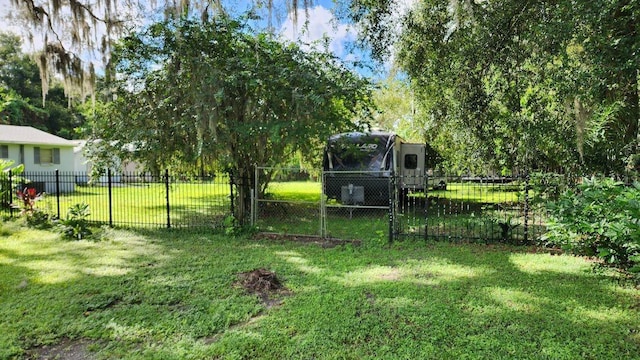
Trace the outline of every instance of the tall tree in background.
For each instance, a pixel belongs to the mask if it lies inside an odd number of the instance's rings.
[[[63,87],[58,83],[53,83],[50,92],[50,101],[43,104],[41,93],[41,85],[38,67],[30,57],[22,52],[20,39],[16,34],[0,33],[0,123],[16,125],[32,126],[59,136],[67,138],[74,138],[80,136],[77,129],[86,125],[85,118],[70,99],[66,97]]]
[[[579,168],[605,172],[622,170],[625,160],[638,147],[638,78],[640,41],[637,32],[640,4],[634,1],[600,0],[585,2],[568,0],[556,1],[525,1],[423,0],[403,19],[401,31],[397,32],[389,14],[396,5],[394,1],[379,1],[353,2],[352,17],[366,28],[365,40],[372,43],[382,58],[389,44],[394,43],[399,64],[410,76],[427,121],[438,122],[438,129],[449,129],[440,134],[449,143],[463,141],[467,159],[487,159],[496,168],[506,170],[528,168]]]
[[[176,163],[194,163],[205,154],[217,158],[236,181],[239,202],[237,220],[244,221],[248,217],[250,205],[250,189],[263,188],[266,184],[254,184],[253,167],[281,164],[297,151],[317,155],[317,149],[329,135],[341,131],[355,129],[354,119],[367,119],[371,96],[368,82],[347,70],[329,54],[303,51],[293,44],[284,45],[267,34],[254,34],[241,22],[219,16],[205,22],[182,20],[157,23],[140,33],[125,38],[114,53],[114,70],[121,80],[114,82],[118,98],[110,105],[97,134],[105,146],[113,146],[115,152],[126,144],[133,144],[146,159],[163,167]],[[269,179],[269,173],[260,178]]]
[[[111,50],[114,42],[147,21],[161,17],[176,18],[187,16],[206,19],[217,14],[224,15],[238,7],[238,2],[223,2],[218,0],[145,1],[141,0],[11,0],[11,8],[5,19],[21,27],[25,36],[38,46],[39,50],[35,57],[42,80],[42,95],[43,99],[47,96],[49,83],[56,75],[64,77],[63,83],[67,96],[84,99],[88,95],[93,95],[96,79],[96,70],[109,63]],[[288,12],[292,12],[296,21],[299,8],[308,8],[313,0],[287,0],[277,4],[273,1],[254,0],[243,5],[251,5],[254,14],[260,13],[267,21],[268,27],[272,27],[272,19],[278,18],[275,14],[277,8],[284,8]]]
[[[376,126],[387,131],[392,131],[396,133],[406,140],[413,141],[423,141],[427,131],[419,126],[416,126],[418,115],[414,106],[412,93],[408,81],[402,80],[391,76],[382,81],[374,92],[373,99],[379,112],[374,114],[373,123]]]

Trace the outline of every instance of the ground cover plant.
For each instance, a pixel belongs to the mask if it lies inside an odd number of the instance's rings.
[[[279,358],[360,359],[364,358],[481,359],[511,358],[528,359],[634,359],[640,352],[640,290],[617,281],[610,273],[592,271],[592,262],[583,258],[538,252],[534,248],[406,241],[383,247],[305,243],[268,238],[234,237],[182,230],[157,230],[131,231],[103,229],[90,240],[64,240],[59,233],[23,228],[13,221],[0,225],[0,359],[66,356],[71,352],[84,358],[120,358],[129,359],[188,358],[270,359]],[[251,291],[243,285],[257,273],[260,280],[276,277],[278,286],[267,286],[265,291]]]

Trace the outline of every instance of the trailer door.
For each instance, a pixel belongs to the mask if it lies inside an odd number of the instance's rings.
[[[411,144],[405,143],[401,145],[400,158],[400,176],[401,174],[400,184],[401,188],[406,189],[423,190],[425,181],[424,177],[425,167],[425,162],[426,146],[423,144]]]

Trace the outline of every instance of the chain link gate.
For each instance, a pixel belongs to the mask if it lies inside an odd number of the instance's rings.
[[[267,188],[254,190],[252,224],[264,232],[281,234],[368,241],[392,241],[406,238],[457,241],[499,242],[518,244],[525,244],[538,237],[544,230],[543,210],[536,211],[529,203],[531,192],[526,177],[480,177],[417,175],[397,175],[381,172],[320,172],[317,177],[297,169],[257,167],[255,183],[260,184],[269,179]]]
[[[253,189],[252,224],[264,232],[295,236],[315,236],[323,238],[336,238],[346,240],[358,240],[365,241],[374,238],[389,240],[392,230],[390,206],[393,202],[389,197],[395,195],[390,181],[394,177],[382,176],[378,173],[364,172],[322,172],[316,177],[298,169],[265,167],[256,167],[255,184],[261,184],[269,180],[267,186],[262,189]]]
[[[394,177],[382,172],[358,171],[323,171],[322,176],[323,199],[322,203],[323,223],[322,236],[345,239],[354,239],[366,241],[375,238],[379,240],[390,240],[393,233],[392,212],[395,193],[393,183]]]
[[[322,193],[321,178],[308,173],[300,169],[295,168],[256,167],[255,174],[255,184],[267,184],[267,187],[253,189],[252,198],[252,225],[258,227],[262,232],[289,235],[322,237],[322,224],[321,203]]]

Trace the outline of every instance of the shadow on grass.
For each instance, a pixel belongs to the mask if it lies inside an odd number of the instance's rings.
[[[320,326],[331,335],[303,350],[312,356],[330,350],[330,344],[356,348],[359,355],[406,358],[457,358],[468,356],[475,358],[599,358],[603,357],[634,358],[640,348],[637,292],[611,291],[615,287],[610,278],[594,275],[580,259],[539,254],[511,252],[514,248],[471,245],[438,245],[424,248],[402,250],[394,255],[383,256],[364,265],[361,260],[348,261],[349,254],[334,262],[309,257],[302,253],[281,255],[318,283],[330,284],[313,289],[321,294],[328,288],[339,289],[328,298],[308,294],[299,298],[299,302],[313,302],[317,309],[313,314],[300,313],[301,319],[289,318],[277,325],[290,327]],[[330,283],[338,283],[343,288],[335,287]]]
[[[65,242],[40,232],[0,241],[0,275],[2,287],[0,310],[6,335],[0,339],[1,357],[21,356],[29,348],[70,338],[90,339],[100,345],[92,348],[109,358],[217,358],[438,358],[634,358],[640,350],[638,305],[638,292],[615,286],[611,279],[589,272],[589,264],[578,258],[521,252],[522,248],[413,242],[408,241],[383,248],[342,246],[328,249],[306,244],[228,238],[199,230],[162,230],[142,229],[130,231],[114,230],[100,242]],[[263,267],[275,272],[292,293],[278,308],[266,309],[259,299],[234,286],[238,274]],[[20,278],[27,278],[27,284],[21,287]],[[214,337],[215,343],[201,340]]]

